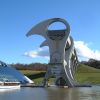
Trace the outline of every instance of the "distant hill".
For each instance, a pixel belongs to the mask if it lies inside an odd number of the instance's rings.
[[[100,61],[98,60],[92,59],[87,60],[89,61],[82,61],[81,63],[95,68],[100,69]]]
[[[41,71],[46,71],[47,69],[47,64],[38,63],[24,64],[16,63],[18,64],[11,64],[9,65],[17,69],[18,70],[28,70]]]
[[[26,64],[22,64],[16,63],[18,64],[11,64],[11,66],[16,68],[18,70],[27,70],[40,71],[46,71],[47,69],[47,64],[36,63]],[[94,61],[84,62],[79,63],[78,67],[77,68],[77,72],[97,72],[98,71],[99,67],[98,68],[99,64],[100,63],[98,63],[93,60]],[[98,69],[96,69],[97,67]]]
[[[100,70],[96,68],[92,67],[89,66],[84,64],[80,63],[77,68],[77,73],[91,73],[100,72]]]

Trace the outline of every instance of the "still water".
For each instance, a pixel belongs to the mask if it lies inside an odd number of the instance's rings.
[[[100,100],[100,86],[95,86],[91,87],[85,87],[69,88],[58,88],[54,87],[44,88],[33,88],[25,87],[18,90],[2,91],[0,91],[0,100]]]

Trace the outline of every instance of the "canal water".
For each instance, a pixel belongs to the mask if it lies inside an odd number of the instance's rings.
[[[84,87],[68,88],[58,88],[54,87],[44,88],[34,88],[24,87],[20,89],[16,90],[2,91],[0,89],[0,100],[100,100],[100,86],[94,86],[92,87]]]

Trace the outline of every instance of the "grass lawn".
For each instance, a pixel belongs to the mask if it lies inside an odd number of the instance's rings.
[[[82,65],[78,65],[80,66],[78,68],[75,76],[77,81],[79,81],[81,83],[87,83],[96,84],[100,84],[100,69],[93,68],[85,65],[80,64]]]
[[[77,73],[76,76],[76,80],[80,83],[87,83],[96,84],[100,84],[100,73]]]
[[[80,64],[77,69],[75,76],[76,80],[80,83],[87,83],[96,84],[100,84],[100,70],[98,69],[93,68],[85,65]],[[27,76],[35,82],[35,84],[41,84],[42,81],[45,74],[45,71],[39,71],[25,70],[21,70],[21,72]],[[50,81],[51,83],[53,79],[51,77]]]
[[[45,75],[45,71],[38,71],[26,70],[20,70],[22,73],[34,81],[34,83],[38,85],[42,83],[40,82],[42,82]]]

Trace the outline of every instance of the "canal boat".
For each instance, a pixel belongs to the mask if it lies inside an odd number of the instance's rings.
[[[20,89],[20,82],[0,82],[0,90],[3,89],[3,90],[10,89]]]

